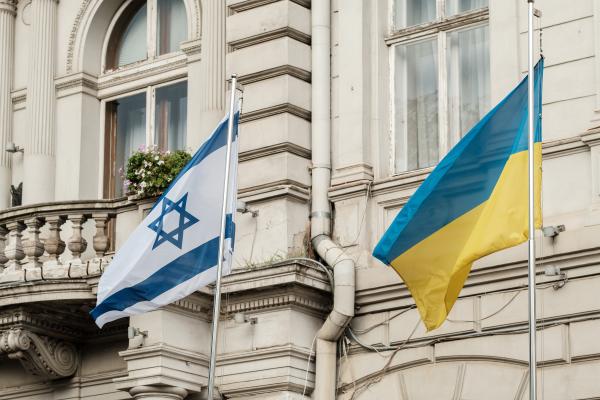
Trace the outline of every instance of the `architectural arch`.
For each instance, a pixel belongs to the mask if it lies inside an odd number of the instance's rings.
[[[103,51],[103,40],[97,40],[105,37],[116,12],[127,0],[83,0],[73,25],[69,39],[66,64],[68,73],[84,72],[94,75],[99,75],[101,70]],[[199,39],[201,35],[201,13],[200,0],[184,0],[188,14],[189,39]]]

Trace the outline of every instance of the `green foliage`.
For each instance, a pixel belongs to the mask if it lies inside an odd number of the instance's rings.
[[[136,195],[140,197],[150,197],[160,195],[169,185],[182,169],[191,160],[191,156],[187,151],[179,150],[172,152],[168,151],[162,152],[153,147],[149,147],[138,151],[132,154],[127,163],[125,175],[124,190],[128,195]]]

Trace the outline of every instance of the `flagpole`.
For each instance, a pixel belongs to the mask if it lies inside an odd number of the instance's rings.
[[[237,78],[236,74],[231,74],[231,95],[229,111],[227,141],[226,160],[222,208],[220,237],[219,240],[219,254],[217,272],[217,277],[214,296],[214,302],[211,341],[211,350],[209,367],[208,388],[208,400],[214,400],[215,372],[217,349],[218,326],[220,313],[221,295],[221,282],[223,266],[227,208],[228,202],[230,174],[231,154],[233,134],[235,97],[237,84]]]
[[[528,139],[528,151],[529,199],[529,228],[528,277],[529,311],[529,385],[530,393],[529,400],[537,400],[536,351],[536,285],[535,242],[534,238],[535,230],[534,199],[534,79],[534,51],[533,47],[534,41],[533,23],[534,11],[534,0],[528,0],[528,126],[529,130]]]

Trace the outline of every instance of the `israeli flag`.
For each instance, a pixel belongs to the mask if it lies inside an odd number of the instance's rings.
[[[106,323],[123,317],[151,311],[185,297],[216,280],[218,259],[227,147],[228,116],[226,116],[207,140],[157,201],[148,215],[118,251],[102,276],[98,285],[97,305],[90,313],[100,328]],[[234,125],[231,157],[229,197],[227,207],[226,235],[223,270],[224,275],[230,272],[235,229],[233,218],[236,200],[237,152],[237,128],[239,117],[239,104],[234,113]]]

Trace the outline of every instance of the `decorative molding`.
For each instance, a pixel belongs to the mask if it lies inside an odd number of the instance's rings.
[[[287,190],[287,194],[296,197],[295,195],[299,195],[298,199],[304,201],[304,200],[308,201],[308,194],[309,186],[296,181],[288,179],[285,179],[265,184],[253,186],[246,188],[242,188],[238,189],[238,197],[247,202],[255,202],[262,201],[276,197],[280,197],[284,194],[279,191],[283,189]],[[277,194],[268,192],[279,192],[278,194]]]
[[[285,142],[276,144],[242,152],[239,153],[239,162],[243,162],[258,158],[266,157],[271,155],[283,153],[290,153],[306,159],[311,159],[311,152],[310,150],[296,144],[289,142]]]
[[[248,37],[232,41],[228,43],[232,51],[266,42],[283,37],[288,37],[309,45],[311,44],[311,36],[294,28],[287,26]]]
[[[80,27],[83,17],[89,6],[92,0],[83,0],[80,5],[79,9],[74,21],[71,31],[69,35],[66,67],[67,65],[67,72],[69,73],[73,72],[73,68],[74,52],[75,44]]]
[[[187,58],[184,54],[158,62],[148,63],[144,62],[133,66],[129,66],[124,69],[109,72],[103,75],[98,78],[98,85],[99,97],[104,97],[118,95],[136,89],[146,87],[151,84],[154,85],[168,81],[187,77]]]
[[[394,32],[389,36],[385,38],[385,43],[388,45],[410,41],[419,38],[436,34],[440,32],[462,27],[467,24],[473,24],[490,20],[488,7],[484,9],[460,14],[456,16],[449,17],[442,20],[403,29]]]
[[[68,377],[74,374],[79,364],[79,355],[74,345],[70,343],[47,337],[38,335],[29,331],[21,329],[11,329],[3,332],[0,336],[0,354],[4,353],[11,359],[18,360],[27,371],[34,375],[49,379],[56,379]]]
[[[306,377],[306,393],[309,394],[312,390],[314,383],[314,368],[309,369],[308,374],[304,368],[311,349],[290,344],[273,347],[238,353],[223,354],[218,357],[218,363],[223,379],[219,387],[220,391],[228,398],[246,398],[250,396],[266,397],[265,394],[289,391],[297,393],[302,393],[304,389],[304,381]],[[274,360],[282,360],[276,364],[286,369],[286,374],[274,376],[264,370],[270,368]]]
[[[87,32],[87,26],[81,26],[85,21],[91,21],[93,15],[89,15],[92,11],[97,9],[96,4],[97,4],[105,0],[81,0],[78,12],[75,18],[69,35],[66,61],[67,73],[74,73],[75,51],[78,46],[78,40],[83,42],[83,34]],[[199,39],[201,35],[201,19],[200,0],[189,0],[185,1],[192,4],[195,13],[192,17],[194,29],[191,35],[193,39]],[[79,47],[82,46],[80,42]]]
[[[296,78],[309,83],[311,82],[311,74],[309,71],[289,65],[280,66],[245,75],[239,77],[239,82],[242,84],[248,84],[272,78],[284,75],[289,75]]]
[[[11,97],[14,111],[18,110],[23,109],[26,107],[27,94],[27,90],[26,88],[22,88],[22,89],[13,90],[11,94]]]
[[[240,120],[240,124],[251,121],[267,117],[284,113],[289,113],[305,120],[310,121],[311,119],[311,112],[302,108],[297,106],[289,103],[282,104],[257,110],[248,112],[242,114]]]
[[[329,197],[330,201],[334,202],[338,202],[340,201],[358,197],[365,197],[370,191],[369,186],[372,184],[372,180],[363,179],[357,181],[345,184],[333,186],[329,190]]]
[[[284,291],[267,294],[262,294],[258,295],[253,298],[242,298],[238,300],[231,297],[225,306],[225,313],[250,312],[258,312],[270,310],[277,308],[300,308],[318,317],[322,317],[331,310],[331,301],[330,296],[320,295],[312,291],[286,287]]]
[[[234,4],[229,6],[229,10],[233,13],[241,12],[267,5],[278,1],[280,0],[248,0]],[[289,0],[303,7],[310,9],[311,7],[311,0]]]
[[[589,151],[589,143],[595,143],[597,137],[595,131],[589,131],[581,135],[568,138],[552,140],[543,142],[542,147],[543,160],[551,159]],[[427,168],[403,172],[381,179],[375,180],[372,191],[374,196],[376,196],[401,190],[412,189],[417,187],[427,178],[434,167]],[[358,186],[363,183],[357,182]]]
[[[13,17],[16,16],[17,10],[17,0],[0,0],[0,12],[7,12],[13,16]]]
[[[202,47],[202,43],[200,39],[195,39],[187,41],[181,43],[180,49],[185,53],[188,58],[201,54]]]
[[[77,93],[87,93],[93,96],[97,96],[98,84],[98,78],[92,75],[84,73],[77,73],[65,76],[55,79],[55,85],[58,99],[64,97]]]
[[[244,189],[238,191],[238,198],[249,204],[272,200],[279,198],[290,198],[301,202],[302,203],[308,203],[310,199],[310,196],[308,187],[304,185],[299,186],[295,184],[286,183],[282,184],[278,182],[274,184],[264,185],[260,187],[253,187]]]

